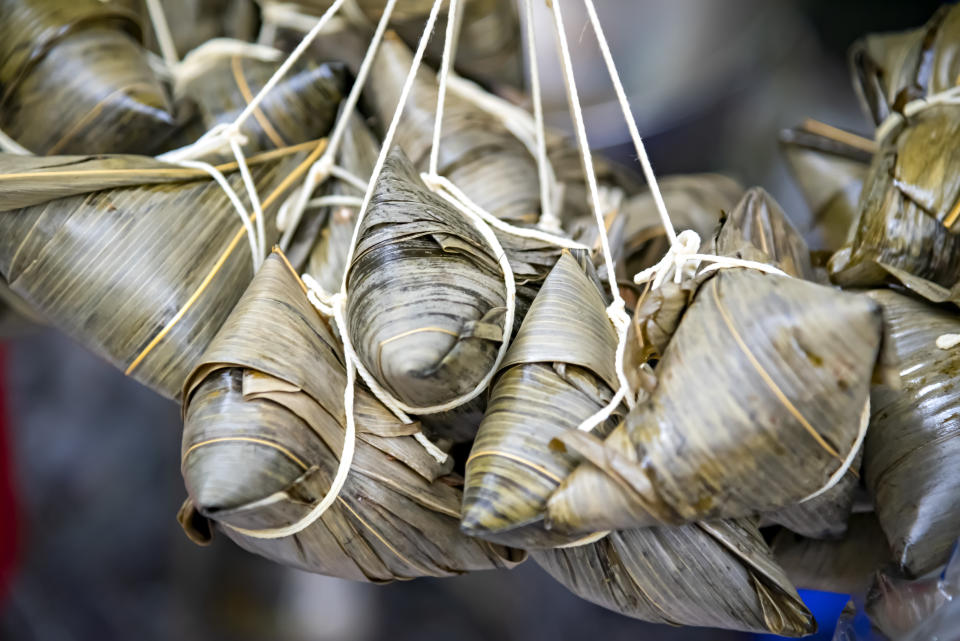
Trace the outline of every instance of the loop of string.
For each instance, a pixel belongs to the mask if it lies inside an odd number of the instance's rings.
[[[165,74],[172,82],[175,97],[181,95],[188,84],[209,70],[211,64],[228,57],[235,56],[257,60],[263,62],[276,62],[283,56],[282,52],[274,47],[260,44],[250,43],[229,38],[215,38],[205,42],[186,54],[181,61],[172,66],[165,64],[161,65]]]
[[[882,143],[892,132],[897,126],[919,113],[931,107],[944,104],[955,105],[960,104],[960,86],[954,86],[931,95],[925,98],[916,99],[906,104],[901,112],[891,111],[881,124],[877,127],[874,138],[877,143]]]

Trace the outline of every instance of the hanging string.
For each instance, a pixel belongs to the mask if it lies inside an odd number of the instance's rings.
[[[525,0],[527,50],[534,117],[536,129],[536,155],[540,185],[541,203],[541,212],[539,223],[542,228],[556,231],[561,229],[559,218],[554,211],[551,195],[551,189],[554,180],[546,149],[545,131],[535,32],[532,0]]]
[[[607,309],[608,316],[616,331],[618,339],[615,360],[615,364],[619,387],[610,402],[602,409],[581,423],[578,428],[584,431],[589,431],[607,419],[624,400],[631,409],[636,404],[633,395],[627,393],[630,388],[623,365],[627,334],[629,326],[629,318],[625,310],[625,303],[620,294],[602,210],[596,176],[587,138],[581,106],[574,76],[571,57],[561,13],[559,0],[551,3],[553,11],[554,22],[560,54],[560,59],[567,91],[567,96],[573,118],[598,230],[600,244],[609,283],[611,296],[613,301]]]
[[[253,59],[265,62],[276,62],[283,56],[282,52],[274,47],[246,42],[228,38],[214,38],[203,43],[186,54],[182,60],[171,68],[166,67],[166,74],[172,81],[175,96],[181,95],[189,83],[209,71],[211,65],[225,58],[236,56]]]
[[[439,83],[437,103],[429,164],[429,175],[434,176],[438,175],[440,144],[447,84],[451,64],[454,57],[454,47],[453,42],[455,37],[457,0],[450,0],[445,37],[445,45],[443,49],[440,73],[438,79]]]
[[[369,186],[366,182],[335,165],[336,156],[371,69],[397,0],[387,0],[383,13],[363,59],[352,87],[340,110],[340,114],[332,132],[328,138],[328,146],[321,158],[310,168],[301,186],[283,204],[278,212],[277,225],[284,233],[280,242],[281,249],[288,247],[302,217],[308,201],[316,187],[332,175],[364,191]]]
[[[646,179],[652,194],[666,234],[671,246],[677,242],[677,236],[658,185],[657,180],[643,142],[641,138],[633,115],[602,28],[594,7],[593,0],[584,0],[588,15],[599,44],[602,56],[613,84],[615,92]]]
[[[448,80],[448,89],[459,97],[468,101],[485,112],[497,118],[506,129],[523,144],[534,158],[538,158],[538,154],[536,137],[538,128],[534,119],[529,112],[494,94],[490,94],[475,83],[459,76],[451,71]],[[544,169],[547,177],[548,192],[551,196],[550,210],[555,212],[559,189],[554,171],[548,157],[545,157]],[[542,217],[538,226],[548,231],[552,229],[549,222],[543,222]]]
[[[499,219],[486,211],[474,202],[450,180],[438,174],[439,153],[445,102],[447,88],[452,75],[451,68],[454,55],[451,45],[457,35],[454,26],[457,0],[450,0],[450,6],[447,25],[445,45],[440,69],[438,75],[438,92],[431,151],[429,166],[429,171],[420,175],[426,185],[462,213],[479,219],[491,226],[511,235],[538,240],[561,247],[587,249],[584,245],[543,231],[516,227]],[[505,356],[506,344],[502,350]]]
[[[162,7],[159,0],[146,0],[146,4],[149,16],[164,60],[171,69],[178,63],[179,59],[176,49],[175,43]]]

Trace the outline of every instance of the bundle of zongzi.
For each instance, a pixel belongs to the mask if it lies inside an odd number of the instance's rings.
[[[806,281],[737,267],[706,275],[656,367],[656,387],[603,442],[587,433],[567,432],[558,439],[587,460],[550,497],[547,521],[561,531],[578,532],[742,516],[781,508],[813,498],[834,486],[850,469],[865,431],[869,384],[880,340],[880,321],[877,306],[865,296],[844,293]],[[744,200],[755,204],[738,210],[730,219],[732,234],[719,233],[717,250],[720,254],[777,265],[789,274],[804,275],[810,271],[805,244],[777,207],[769,206],[762,192],[753,191]]]
[[[141,29],[135,16],[118,3],[95,0],[1,0],[0,9],[0,129],[30,151],[42,154],[75,153],[134,153],[151,154],[161,150],[177,128],[165,88],[148,64],[147,53],[139,43]]]
[[[873,495],[878,519],[891,545],[894,559],[903,570],[915,577],[944,563],[960,533],[960,507],[956,501],[960,488],[960,384],[957,379],[960,368],[960,348],[942,349],[936,342],[941,335],[960,333],[960,319],[953,313],[892,290],[874,290],[869,295],[882,307],[884,322],[884,360],[897,374],[895,384],[876,385],[872,391],[872,414],[870,428],[865,444],[864,472],[867,486]]]
[[[344,447],[346,373],[341,345],[325,321],[308,302],[305,287],[277,252],[270,256],[186,382],[184,394],[184,428],[182,470],[191,497],[180,517],[191,533],[203,539],[204,517],[218,522],[225,533],[247,549],[288,565],[344,578],[378,582],[422,576],[444,576],[472,570],[511,566],[522,559],[522,553],[463,536],[458,529],[460,492],[443,478],[450,463],[439,463],[414,437],[420,425],[401,423],[364,388],[355,388],[356,449],[346,481],[330,508],[299,532],[283,537],[259,538],[261,532],[290,525],[304,519],[329,488]]]
[[[218,184],[204,171],[174,166],[143,156],[59,157],[26,157],[0,154],[0,273],[14,291],[52,323],[142,383],[167,396],[178,397],[185,377],[231,310],[253,276],[247,234],[232,203]],[[321,153],[325,145],[322,141],[265,153],[249,159],[251,175],[262,197],[267,244],[277,239],[274,217],[285,192]],[[220,166],[235,191],[245,193],[235,163]]]

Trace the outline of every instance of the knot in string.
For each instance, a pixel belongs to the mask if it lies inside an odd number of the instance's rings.
[[[652,289],[657,289],[662,285],[672,269],[674,270],[674,282],[679,285],[682,280],[684,267],[697,253],[700,247],[701,240],[698,234],[692,230],[685,230],[676,235],[676,240],[672,243],[663,257],[654,266],[644,269],[634,277],[634,283],[641,284],[652,281]]]
[[[675,283],[680,284],[685,276],[691,271],[687,269],[692,263],[693,271],[700,275],[721,269],[738,267],[752,269],[774,275],[790,277],[787,273],[777,267],[761,262],[741,259],[733,257],[698,253],[700,242],[699,234],[691,230],[683,230],[677,237],[677,242],[671,245],[664,257],[655,265],[636,274],[633,281],[638,285],[652,281],[651,289],[659,288],[673,269]],[[698,272],[696,270],[701,262],[711,263]]]

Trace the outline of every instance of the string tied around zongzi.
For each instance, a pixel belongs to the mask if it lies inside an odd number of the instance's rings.
[[[948,89],[908,102],[900,112],[892,110],[876,129],[875,140],[878,144],[882,142],[901,124],[910,118],[929,108],[939,105],[960,105],[960,84]]]
[[[633,277],[636,284],[643,284],[652,281],[651,288],[658,289],[672,272],[675,284],[680,284],[691,262],[694,270],[699,268],[700,261],[711,263],[698,272],[702,275],[719,269],[736,267],[753,269],[774,275],[789,276],[786,272],[776,267],[762,262],[739,259],[734,257],[698,253],[701,241],[699,236],[694,230],[685,230],[678,235],[677,242],[671,245],[666,253],[657,264],[641,271]]]

